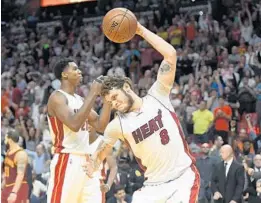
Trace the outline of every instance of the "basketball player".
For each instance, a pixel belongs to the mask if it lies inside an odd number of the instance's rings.
[[[110,119],[111,108],[108,102],[104,102],[102,114],[99,118],[97,114],[92,108],[95,102],[96,98],[100,93],[101,89],[101,77],[95,80],[91,86],[88,96],[84,99],[75,93],[77,87],[80,83],[82,79],[82,74],[75,62],[70,59],[62,59],[54,66],[54,73],[57,78],[61,80],[61,87],[58,91],[53,92],[48,101],[47,107],[48,109],[48,121],[51,134],[53,138],[54,150],[55,155],[52,160],[50,167],[51,176],[50,178],[47,197],[49,203],[70,203],[75,202],[79,203],[84,202],[98,202],[95,200],[100,198],[100,192],[90,191],[91,185],[90,187],[91,182],[84,172],[82,165],[88,160],[90,152],[89,149],[89,142],[88,123],[94,127],[99,132],[103,132]]]
[[[103,143],[93,158],[93,167],[97,168],[111,149],[119,137],[129,145],[145,173],[145,178],[144,187],[134,193],[133,198],[133,203],[149,202],[150,203],[158,202],[181,203],[195,203],[199,192],[199,183],[200,177],[195,165],[195,160],[191,155],[188,145],[185,141],[183,132],[179,121],[170,101],[169,96],[174,81],[176,69],[176,51],[170,44],[138,23],[138,27],[136,33],[142,37],[147,41],[159,52],[163,55],[164,59],[161,64],[158,73],[157,80],[152,86],[145,97],[141,98],[135,94],[131,86],[130,78],[108,77],[103,82],[103,88],[101,94],[107,101],[112,103],[112,107],[119,111],[118,117],[111,121],[105,130]],[[89,168],[86,172],[89,176],[94,168]]]
[[[101,197],[102,197],[101,201],[96,200],[96,202],[100,202],[105,203],[105,195],[110,189],[113,183],[117,173],[117,165],[115,157],[111,154],[108,154],[106,158],[103,162],[101,171],[98,171],[97,175],[92,178],[95,179],[100,183],[100,187],[97,187],[96,190],[100,190],[101,192]],[[101,136],[97,135],[95,128],[94,128],[90,125],[89,124],[88,128],[90,139],[90,149],[93,154],[98,148],[102,141],[103,137],[104,136]],[[106,167],[108,164],[108,170],[110,171],[109,174],[107,182],[106,180],[106,173],[107,169]],[[92,184],[95,186],[97,186],[97,184]],[[104,182],[106,181],[107,183]]]
[[[5,139],[5,143],[8,150],[4,162],[4,185],[2,190],[1,201],[3,203],[28,203],[28,197],[29,189],[27,181],[26,170],[28,162],[28,157],[26,152],[20,147],[18,143],[19,139],[19,134],[15,131],[8,131]]]

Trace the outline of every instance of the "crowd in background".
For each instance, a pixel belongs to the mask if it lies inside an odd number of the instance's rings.
[[[195,15],[190,12],[177,12],[177,3],[173,1],[163,1],[157,9],[153,9],[153,14],[151,18],[137,14],[139,22],[169,42],[177,49],[177,65],[176,80],[170,95],[171,102],[180,119],[186,139],[196,159],[196,163],[201,176],[201,185],[199,197],[199,202],[210,202],[213,195],[211,190],[212,172],[216,164],[221,161],[219,150],[223,144],[229,144],[233,147],[235,159],[244,165],[245,173],[245,182],[242,198],[250,203],[261,196],[261,60],[261,2],[248,0],[234,1],[230,0],[223,4],[223,14],[219,17],[214,17],[215,11],[209,0],[207,10],[201,11]],[[46,188],[48,184],[49,167],[52,156],[51,150],[52,144],[46,116],[46,106],[49,95],[60,86],[60,81],[56,79],[51,69],[59,57],[69,57],[74,59],[82,70],[84,76],[83,81],[77,91],[83,97],[87,96],[91,82],[100,75],[112,75],[127,76],[131,78],[134,84],[134,89],[140,96],[144,96],[155,80],[162,56],[140,37],[136,36],[129,42],[125,44],[114,44],[105,38],[100,27],[90,22],[86,23],[82,19],[97,14],[102,14],[114,7],[127,7],[133,10],[147,7],[158,2],[149,0],[135,1],[124,1],[116,0],[113,4],[105,6],[103,11],[96,6],[93,13],[89,13],[88,8],[71,9],[70,17],[65,21],[44,28],[38,27],[37,23],[60,19],[63,14],[61,11],[53,12],[46,10],[26,16],[13,16],[11,20],[2,24],[1,65],[1,146],[2,162],[5,154],[4,138],[7,131],[14,128],[20,132],[20,143],[26,150],[30,158],[31,182],[32,190],[30,199],[33,203],[46,201]],[[141,187],[144,179],[142,171],[138,166],[132,153],[125,144],[119,142],[115,147],[114,153],[117,160],[118,170],[113,189],[106,194],[108,202],[112,203],[118,200],[130,202],[132,193]],[[98,97],[94,108],[99,112],[103,101]]]

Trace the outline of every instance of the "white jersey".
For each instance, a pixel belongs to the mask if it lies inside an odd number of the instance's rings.
[[[49,116],[48,117],[48,121],[49,127],[53,142],[54,148],[55,153],[70,153],[83,155],[84,154],[89,154],[89,135],[87,121],[86,122],[78,132],[73,131],[60,121],[57,117]],[[83,104],[83,98],[76,94],[72,95],[71,95],[61,90],[56,90],[58,91],[64,95],[67,99],[67,104],[70,109],[75,113],[80,109]]]
[[[95,141],[89,145],[89,151],[92,156],[97,150],[103,139],[103,136],[99,135]],[[105,178],[103,177],[106,169],[105,170],[105,166],[106,158],[100,166],[100,169],[96,172],[93,174],[93,177],[97,176],[101,179]]]
[[[125,142],[129,145],[141,167],[145,172],[146,184],[158,184],[173,180],[181,176],[185,171],[191,167],[194,160],[189,151],[188,145],[185,140],[182,128],[171,104],[169,97],[160,95],[156,89],[159,84],[157,81],[152,87],[149,92],[143,99],[143,103],[140,112],[132,112],[125,114],[119,114],[119,117],[121,125],[123,138]]]

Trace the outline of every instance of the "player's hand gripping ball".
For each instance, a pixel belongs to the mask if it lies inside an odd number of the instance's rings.
[[[116,43],[124,43],[128,41],[133,38],[136,33],[137,27],[137,20],[134,14],[129,10],[125,8],[116,8],[111,10],[104,16],[102,24],[102,28],[105,35],[108,39]]]

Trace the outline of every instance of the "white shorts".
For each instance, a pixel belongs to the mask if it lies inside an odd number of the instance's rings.
[[[85,173],[82,166],[86,161],[86,157],[72,154],[64,154],[55,154],[52,160],[50,168],[50,178],[48,187],[47,198],[47,203],[95,203],[102,203],[102,194],[100,190],[100,181],[98,176],[90,179]]]
[[[200,185],[200,177],[198,172],[195,166],[193,166],[187,170],[184,174],[177,179],[158,185],[144,185],[140,190],[136,191],[133,195],[133,199],[132,203],[196,203],[197,201]]]

